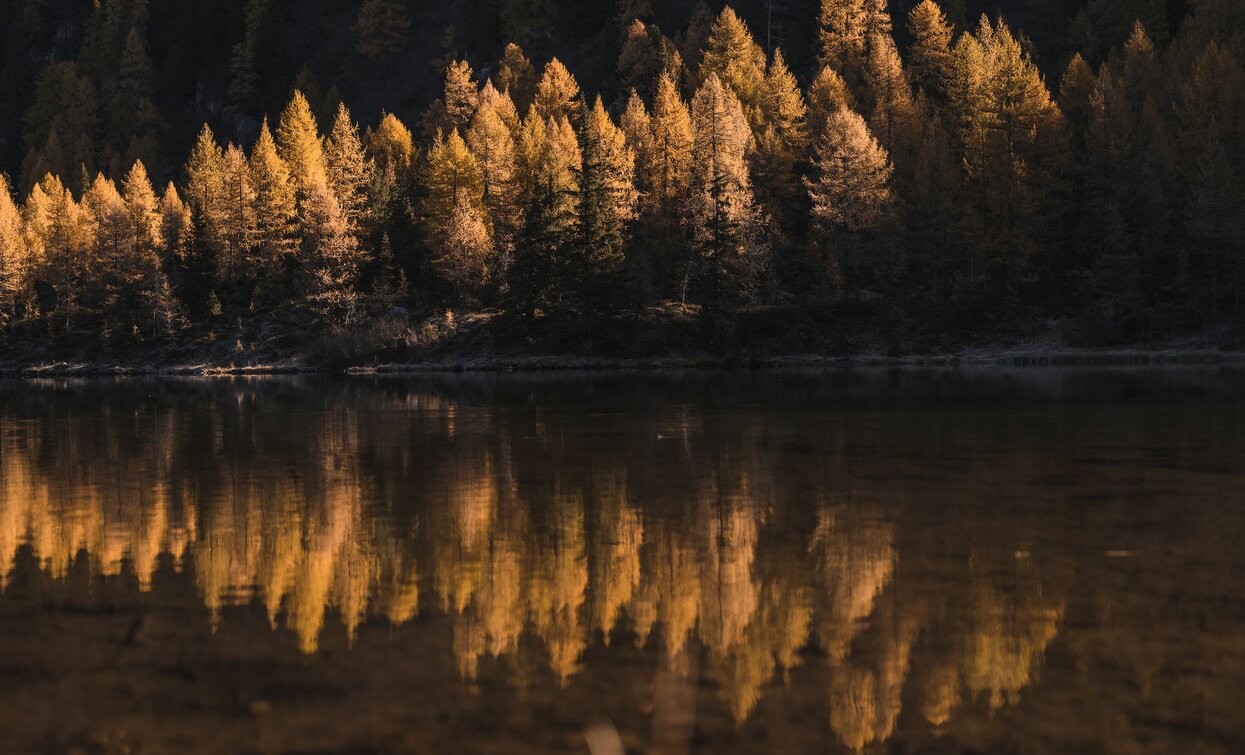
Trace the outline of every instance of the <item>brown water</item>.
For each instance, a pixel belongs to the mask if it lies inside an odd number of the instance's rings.
[[[1099,372],[1035,371],[506,376],[0,384],[0,753],[120,752],[151,753],[579,752],[616,753],[615,732],[627,752],[1231,753],[1245,748],[1245,372],[1211,371]]]

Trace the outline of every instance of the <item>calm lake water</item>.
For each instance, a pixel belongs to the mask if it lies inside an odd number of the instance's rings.
[[[0,753],[225,753],[580,752],[626,752],[1241,753],[1245,743],[1245,371],[945,371],[543,375],[0,383]]]

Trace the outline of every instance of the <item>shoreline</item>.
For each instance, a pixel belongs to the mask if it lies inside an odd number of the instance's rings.
[[[228,377],[333,374],[358,376],[461,372],[597,372],[780,369],[901,369],[985,367],[1018,368],[1116,368],[1245,366],[1245,351],[1222,351],[1211,349],[1117,349],[1053,349],[969,350],[955,354],[894,356],[871,354],[851,356],[820,355],[621,358],[544,355],[453,357],[415,362],[335,367],[296,358],[251,365],[196,363],[164,365],[156,364],[107,364],[96,361],[78,363],[62,361],[0,365],[0,379],[36,379],[52,377]]]

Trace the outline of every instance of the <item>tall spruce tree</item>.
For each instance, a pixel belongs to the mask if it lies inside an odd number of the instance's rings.
[[[825,261],[828,280],[832,287],[837,287],[840,274],[844,286],[850,291],[860,286],[864,255],[870,234],[882,223],[893,200],[891,185],[893,170],[887,153],[870,132],[863,118],[853,111],[843,108],[834,113],[814,144],[813,177],[805,180],[812,206],[813,227]]]
[[[295,90],[290,101],[280,117],[275,137],[278,152],[289,168],[300,199],[307,197],[313,187],[325,185],[327,178],[327,163],[323,143],[318,131],[317,122],[307,99],[301,91]]]
[[[951,74],[953,28],[941,9],[933,0],[923,0],[910,11],[907,21],[908,32],[912,40],[909,52],[909,75],[914,86],[923,91],[937,102],[945,99]]]
[[[689,214],[692,225],[695,254],[688,261],[683,272],[682,294],[685,299],[694,282],[713,311],[722,312],[732,304],[749,298],[766,261],[767,248],[763,235],[762,215],[754,201],[747,159],[753,146],[752,134],[738,98],[711,73],[698,91],[692,102],[692,122],[695,135],[692,154]]]
[[[566,284],[573,274],[576,245],[580,235],[579,217],[582,165],[582,154],[572,126],[567,118],[540,120],[534,111],[528,119],[523,146],[526,202],[524,226],[514,262],[510,269],[509,294],[516,311],[529,316],[575,307],[572,290]]]
[[[638,197],[635,188],[635,156],[622,130],[618,128],[605,110],[602,100],[598,96],[585,121],[583,140],[583,159],[580,216],[584,250],[583,295],[590,309],[610,309],[619,305],[620,277],[623,272]]]
[[[754,40],[747,27],[729,5],[718,16],[709,33],[699,70],[699,78],[703,81],[715,74],[723,85],[729,87],[741,103],[751,125],[759,129],[764,122],[763,103],[766,75],[766,57],[764,51]]]
[[[686,259],[687,228],[685,211],[690,197],[692,156],[694,139],[691,115],[674,82],[669,76],[663,75],[659,79],[650,120],[650,139],[637,144],[639,173],[642,179],[640,208],[644,231],[644,243],[659,286],[668,294],[678,295],[682,286],[676,275]]]
[[[421,213],[427,232],[427,240],[432,252],[433,266],[456,290],[460,296],[476,293],[488,282],[493,260],[483,177],[478,162],[458,132],[454,130],[447,136],[441,136],[430,146],[424,170]]]

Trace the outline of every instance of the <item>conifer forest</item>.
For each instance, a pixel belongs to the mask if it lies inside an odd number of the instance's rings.
[[[742,0],[728,4],[687,0],[305,0],[0,0],[0,349],[15,359],[148,352],[176,360],[200,351],[222,358],[301,352],[326,361],[393,360],[436,349],[580,354],[928,352],[1033,339],[1080,347],[1195,342],[1224,348],[1245,343],[1245,3],[1231,0]]]

